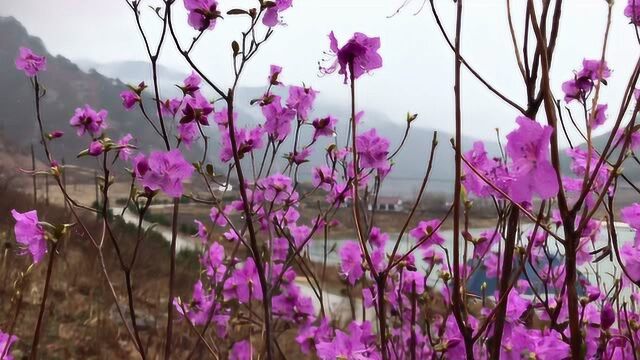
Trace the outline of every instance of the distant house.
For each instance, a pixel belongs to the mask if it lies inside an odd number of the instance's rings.
[[[375,210],[378,211],[401,212],[405,211],[403,200],[399,197],[387,197],[379,196],[375,205]],[[370,203],[368,206],[369,211],[373,210],[373,203]]]
[[[217,189],[220,192],[232,191],[233,189],[233,185],[228,183],[224,183],[226,184],[219,185]]]

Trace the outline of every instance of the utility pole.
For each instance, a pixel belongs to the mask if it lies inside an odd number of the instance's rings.
[[[67,184],[66,179],[66,173],[65,160],[63,157],[61,161],[62,165],[62,183],[65,190],[66,191],[68,191],[66,184]],[[63,201],[65,210],[65,214],[67,211],[67,200]]]
[[[99,181],[97,171],[94,171],[94,175],[95,195],[95,205],[97,210],[96,215],[96,220],[98,220],[98,222],[100,218],[100,214],[99,189]]]
[[[33,144],[32,143],[30,147],[31,155],[32,168],[33,174],[32,172],[33,190],[33,201],[34,209],[37,205],[37,180],[35,172],[36,170],[35,157]]]

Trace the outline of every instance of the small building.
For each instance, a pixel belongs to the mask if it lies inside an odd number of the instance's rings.
[[[375,205],[375,211],[401,212],[405,211],[404,204],[403,200],[399,197],[395,197],[379,196]],[[370,203],[368,206],[369,211],[373,211],[373,203]]]

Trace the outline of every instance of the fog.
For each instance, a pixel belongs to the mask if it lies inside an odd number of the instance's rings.
[[[321,91],[321,96],[337,101],[348,101],[348,90],[339,76],[320,76],[317,62],[327,58],[328,43],[327,34],[333,30],[341,43],[356,31],[381,38],[384,66],[358,82],[358,108],[382,111],[395,121],[403,122],[407,111],[420,113],[417,125],[451,132],[453,128],[453,56],[437,27],[428,2],[421,10],[422,0],[413,1],[392,17],[404,0],[296,0],[292,8],[282,14],[287,26],[280,26],[247,69],[241,84],[251,86],[264,84],[270,63],[284,66],[283,80],[288,83],[305,83]],[[51,52],[74,60],[85,59],[101,62],[147,59],[131,11],[124,0],[19,0],[0,0],[0,14],[13,16],[23,23],[31,34],[42,38]],[[524,85],[518,71],[508,29],[506,0],[469,0],[464,2],[462,54],[489,82],[520,104],[525,105]],[[572,70],[579,69],[583,58],[600,58],[608,4],[603,0],[571,0],[564,2],[562,23],[552,70],[552,84],[556,97],[562,98],[561,83],[572,76]],[[513,128],[517,111],[502,102],[484,88],[482,84],[465,71],[463,78],[463,131],[478,138],[495,139],[495,127],[505,132]],[[613,17],[607,59],[614,72],[602,96],[603,102],[611,100],[609,118],[614,118],[627,81],[639,54],[634,31],[622,13],[627,1],[617,1],[613,7]],[[224,87],[230,80],[230,39],[238,37],[248,21],[241,17],[225,16],[213,31],[207,32],[193,56],[209,76]],[[143,0],[143,24],[151,39],[157,38],[160,22],[146,5],[157,6],[161,1]],[[436,6],[449,34],[453,33],[455,5],[452,1],[437,0]],[[162,65],[185,72],[189,69],[169,42],[161,58]],[[182,2],[178,0],[174,20],[184,43],[196,34],[187,24]],[[521,24],[524,18],[524,1],[515,1],[512,10],[520,48],[522,44]],[[222,11],[249,4],[254,5],[256,1],[219,0]],[[609,129],[605,125],[594,134],[599,134]]]

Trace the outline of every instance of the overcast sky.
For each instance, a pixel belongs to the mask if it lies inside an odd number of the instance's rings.
[[[263,85],[271,63],[284,66],[284,80],[288,83],[305,83],[321,91],[321,96],[347,102],[348,90],[338,75],[319,77],[317,64],[329,47],[327,35],[333,29],[341,44],[355,31],[382,38],[381,52],[384,62],[383,68],[363,77],[358,84],[358,108],[380,110],[395,121],[403,122],[407,111],[420,113],[418,125],[449,131],[453,130],[453,56],[438,30],[428,5],[415,16],[423,0],[415,0],[396,16],[390,18],[403,0],[294,0],[294,6],[283,14],[287,25],[278,27],[274,36],[250,65],[243,80],[243,85]],[[23,23],[31,34],[41,37],[50,51],[72,59],[88,59],[100,62],[127,60],[145,60],[145,53],[130,10],[123,0],[0,0],[0,14],[13,16]],[[504,0],[466,0],[464,8],[462,54],[487,80],[524,106],[524,89],[517,68],[509,34]],[[566,0],[564,4],[560,34],[552,71],[553,89],[557,97],[561,97],[560,84],[572,76],[572,70],[580,68],[583,57],[599,59],[606,20],[606,0]],[[505,132],[513,128],[517,112],[497,99],[469,74],[465,73],[463,80],[463,124],[465,134],[493,140],[496,126]],[[639,48],[632,27],[622,13],[627,1],[617,0],[613,10],[613,22],[607,59],[614,72],[602,96],[604,102],[611,98],[609,119],[613,119],[626,83],[639,54]],[[237,38],[247,20],[228,16],[203,38],[194,56],[210,78],[227,85],[230,77],[229,39]],[[175,22],[185,43],[196,33],[186,25],[186,16],[180,0],[176,4]],[[455,6],[451,0],[435,0],[443,21],[453,33]],[[186,64],[170,45],[161,57],[164,65],[187,72]],[[512,11],[519,34],[524,16],[523,0],[516,0]],[[231,0],[218,0],[223,11],[257,1]],[[159,20],[147,14],[144,18],[144,25],[151,34],[157,34]],[[154,0],[142,0],[150,5],[161,3]]]

